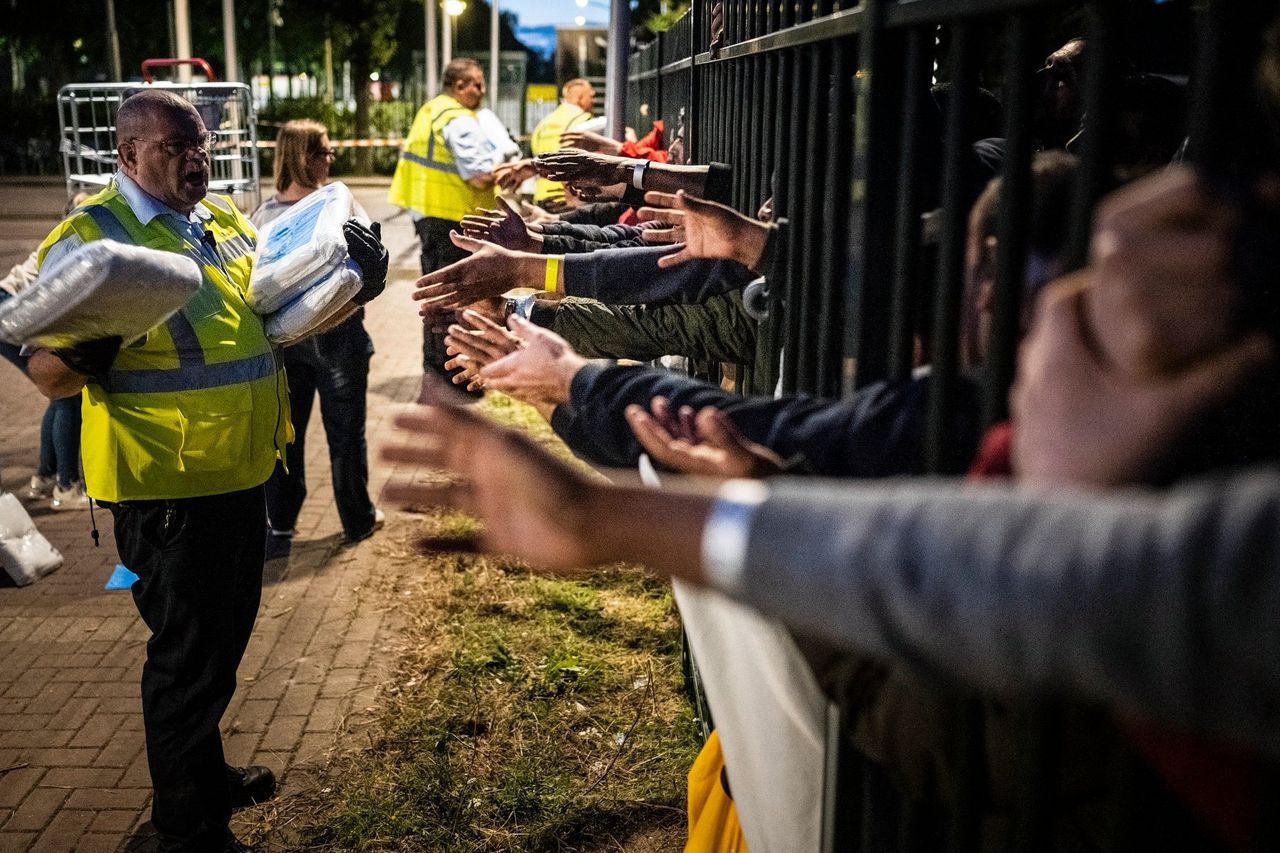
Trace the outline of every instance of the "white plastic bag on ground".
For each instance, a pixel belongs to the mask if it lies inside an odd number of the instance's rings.
[[[271,314],[294,299],[313,282],[342,263],[347,257],[347,247],[342,225],[353,216],[354,200],[349,189],[342,182],[334,182],[312,193],[293,205],[288,211],[266,225],[259,233],[258,252],[251,275],[248,302],[259,315]]]
[[[362,286],[360,269],[353,261],[347,260],[343,265],[314,284],[304,288],[302,293],[291,302],[266,318],[266,331],[269,339],[276,344],[286,344],[305,336],[336,314],[358,293]]]
[[[15,344],[30,344],[55,348],[68,347],[88,340],[118,335],[128,344],[178,311],[200,288],[203,276],[197,263],[184,255],[129,245],[107,240],[97,240],[79,247],[51,267],[42,270],[37,280],[16,296],[0,305],[0,339]]]
[[[37,529],[20,501],[12,493],[0,493],[0,564],[17,585],[25,586],[59,568],[63,561],[62,556]]]

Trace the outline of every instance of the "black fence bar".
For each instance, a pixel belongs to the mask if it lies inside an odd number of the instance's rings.
[[[932,472],[954,471],[954,443],[949,440],[948,419],[953,409],[958,368],[958,336],[964,278],[965,245],[967,221],[967,196],[972,154],[969,131],[978,80],[978,25],[970,21],[954,23],[949,29],[950,47],[949,61],[952,86],[948,108],[941,207],[942,219],[933,307],[931,368],[928,401],[928,423],[926,439],[926,469]]]
[[[820,244],[826,239],[818,213],[821,209],[822,182],[806,178],[803,182],[802,203],[805,216],[796,218],[796,226],[802,248],[799,259],[799,280],[806,289],[798,304],[798,388],[808,393],[819,393],[818,383],[819,363],[830,355],[819,350],[816,344],[819,313],[829,283],[817,278]],[[823,161],[825,134],[820,129],[828,122],[826,91],[829,85],[825,46],[818,46],[799,61],[805,66],[807,82],[804,97],[804,118],[801,148],[792,152],[792,156],[810,170]]]
[[[928,107],[930,74],[932,68],[934,27],[915,27],[908,31],[905,39],[900,149],[897,171],[897,199],[889,331],[887,377],[897,380],[906,380],[914,368],[914,336],[920,262],[921,227],[920,182],[920,158],[923,145],[921,126],[923,111]]]
[[[854,101],[853,86],[856,49],[851,40],[842,39],[833,42],[829,66],[830,86],[829,118],[827,126],[824,201],[822,219],[828,236],[840,232],[830,230],[832,224],[848,221],[852,199],[848,189],[852,184],[853,164],[846,145],[854,135]],[[818,394],[827,397],[840,396],[844,381],[844,363],[841,331],[845,314],[843,285],[844,273],[848,266],[848,241],[825,239],[820,247],[819,279],[824,285],[818,317],[816,346],[822,355],[818,380]]]
[[[1069,267],[1073,269],[1083,267],[1087,261],[1092,227],[1093,207],[1112,182],[1110,150],[1116,112],[1113,70],[1119,60],[1119,33],[1118,8],[1108,0],[1096,0],[1088,4],[1090,25],[1088,53],[1086,63],[1084,102],[1089,105],[1081,144],[1081,160],[1076,179],[1071,235],[1067,254]]]
[[[787,210],[793,212],[792,237],[788,243],[785,320],[785,334],[782,373],[784,394],[806,390],[799,371],[800,361],[802,304],[808,294],[800,273],[804,242],[797,232],[806,216],[803,202],[806,179],[805,168],[799,155],[803,145],[806,85],[805,77],[806,65],[798,51],[786,53],[783,76],[789,85],[783,110],[789,117],[785,148],[781,153],[787,175],[786,188]]]
[[[1006,146],[1000,203],[995,290],[992,297],[990,340],[987,344],[987,365],[984,401],[984,422],[989,425],[1005,419],[1008,413],[1008,392],[1014,377],[1023,303],[1023,283],[1029,253],[1027,247],[1030,232],[1031,192],[1030,168],[1036,144],[1032,133],[1038,87],[1035,71],[1041,60],[1039,46],[1044,40],[1043,20],[1038,12],[1022,12],[1010,18],[1006,32],[1005,136]]]

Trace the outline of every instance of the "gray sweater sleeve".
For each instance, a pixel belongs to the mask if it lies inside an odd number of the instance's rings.
[[[1216,480],[1203,480],[1163,493],[1136,491],[1105,495],[928,482],[874,487],[780,481],[751,519],[746,562],[737,595],[796,629],[850,647],[929,666],[982,688],[1063,691],[1176,724],[1190,725],[1280,751],[1280,471],[1265,469]]]

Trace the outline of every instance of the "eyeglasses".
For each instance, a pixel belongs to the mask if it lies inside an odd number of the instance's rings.
[[[211,150],[219,135],[214,132],[206,132],[194,138],[180,139],[175,138],[160,140],[152,140],[138,137],[132,138],[130,142],[144,142],[161,147],[164,152],[172,157],[181,156],[192,150],[198,149],[206,152]]]
[[[336,149],[329,147],[316,148],[312,156],[323,156],[327,158],[332,159],[336,157]]]

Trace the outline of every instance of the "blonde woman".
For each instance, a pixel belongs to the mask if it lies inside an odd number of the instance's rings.
[[[268,559],[286,555],[300,509],[307,493],[305,478],[305,435],[315,396],[319,392],[321,415],[328,441],[335,499],[347,542],[354,542],[369,537],[383,522],[384,514],[371,503],[367,489],[368,469],[365,430],[368,369],[374,346],[362,323],[364,311],[360,309],[334,329],[313,336],[283,350],[296,440],[286,451],[288,474],[280,463],[266,485],[269,533],[267,547]],[[284,213],[290,206],[325,185],[335,155],[324,126],[312,120],[293,120],[283,125],[277,138],[274,169],[276,195],[262,203],[249,218],[259,228]],[[357,216],[368,217],[357,204]]]

